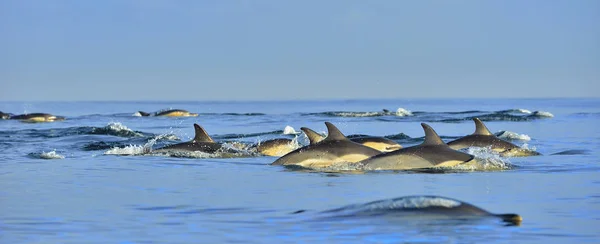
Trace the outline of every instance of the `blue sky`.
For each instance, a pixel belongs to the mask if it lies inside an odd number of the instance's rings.
[[[0,2],[0,100],[251,100],[379,98],[578,97],[599,97],[600,86],[600,0],[530,0],[484,1],[474,0],[452,1],[432,0],[416,1],[355,1],[339,0],[317,1],[161,1],[155,0],[51,1],[5,0]]]

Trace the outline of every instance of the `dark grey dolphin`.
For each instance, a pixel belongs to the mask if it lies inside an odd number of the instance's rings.
[[[388,152],[400,149],[403,147],[392,140],[385,138],[381,137],[367,136],[363,136],[361,137],[353,138],[349,139],[352,141],[377,150],[383,152]],[[318,133],[313,130],[306,127],[302,127],[301,129],[305,134],[308,138],[311,144],[316,143],[324,139],[324,136]]]
[[[189,111],[180,109],[169,109],[171,110],[166,110],[153,113],[149,113],[141,111],[138,111],[139,114],[144,117],[149,116],[155,116],[174,117],[194,117],[199,115],[196,113],[190,113]]]
[[[420,218],[439,217],[455,219],[472,218],[497,217],[510,224],[519,225],[522,221],[522,217],[517,214],[495,214],[473,205],[465,202],[441,196],[419,195],[415,196],[408,196],[370,202],[363,204],[355,204],[318,213],[326,217],[332,218],[347,217],[355,217],[376,216],[378,219],[386,216],[412,216]],[[297,211],[296,213],[305,212],[303,211]]]
[[[495,135],[489,131],[482,121],[477,118],[473,118],[476,128],[474,133],[470,135],[463,137],[447,143],[451,148],[458,150],[471,147],[489,147],[493,150],[499,153],[503,156],[528,156],[541,155],[537,152],[533,151],[522,148],[514,144],[499,138]]]
[[[260,142],[256,146],[258,152],[264,155],[269,156],[282,156],[298,148],[296,143],[291,139],[283,138],[276,138],[278,139],[273,139]]]
[[[422,144],[397,150],[390,152],[381,154],[362,161],[358,163],[364,170],[398,170],[417,169],[437,167],[450,167],[465,163],[474,159],[474,156],[453,149],[444,143],[433,129],[425,123],[421,123],[425,133],[425,139]]]
[[[344,136],[334,125],[328,122],[325,122],[328,130],[328,136],[323,140],[317,143],[306,146],[295,150],[281,157],[272,163],[271,165],[294,165],[311,168],[320,167],[326,167],[336,163],[340,163],[344,162],[353,163],[371,157],[380,153],[379,151],[351,141]]]
[[[25,122],[47,122],[60,121],[65,120],[65,117],[52,115],[53,114],[41,113],[31,113],[27,114],[24,114],[11,116],[9,117],[10,119],[19,120]]]
[[[207,133],[202,127],[197,124],[194,124],[195,132],[195,137],[191,141],[167,146],[157,149],[156,149],[151,152],[175,152],[179,151],[190,152],[198,151],[208,153],[214,153],[222,147],[221,144],[215,142]]]

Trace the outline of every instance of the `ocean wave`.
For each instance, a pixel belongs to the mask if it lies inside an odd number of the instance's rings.
[[[546,118],[551,118],[555,116],[552,113],[544,111],[533,111],[535,112],[531,113],[531,116]]]
[[[483,121],[529,121],[539,119],[555,117],[550,112],[542,111],[536,111],[532,112],[529,110],[520,108],[516,109],[510,109],[495,111],[470,110],[466,111],[436,112],[420,111],[411,111],[403,108],[399,108],[394,112],[385,109],[381,112],[377,112],[367,111],[363,112],[359,111],[331,111],[315,113],[307,113],[302,115],[322,116],[329,117],[381,117],[376,120],[387,121],[397,121],[401,118],[402,121],[410,120],[410,121],[433,122],[450,122],[448,123],[460,122],[477,118],[481,119]],[[409,119],[404,117],[412,117]]]
[[[531,139],[531,137],[525,134],[520,134],[515,132],[507,131],[501,131],[497,133],[494,134],[498,137],[502,139],[511,140],[530,141]]]
[[[237,143],[226,142],[226,143],[221,144],[221,148],[214,153],[210,153],[198,151],[166,151],[156,152],[150,151],[145,154],[156,156],[163,156],[183,158],[232,158],[253,157],[260,156],[255,150],[247,150],[248,148],[245,144]]]
[[[53,151],[46,152],[34,153],[30,153],[29,156],[33,158],[44,159],[63,159],[66,157],[62,155],[61,155],[56,152],[56,150],[51,150]]]
[[[145,154],[149,152],[149,148],[146,147],[142,145],[127,145],[129,146],[121,147],[115,147],[103,153],[106,155],[120,155],[124,156],[137,155],[141,155]]]

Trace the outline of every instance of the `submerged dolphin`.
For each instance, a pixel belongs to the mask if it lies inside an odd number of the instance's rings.
[[[515,157],[520,156],[529,156],[540,155],[540,153],[533,151],[521,148],[514,144],[499,138],[495,135],[489,131],[482,121],[477,118],[473,118],[476,128],[474,133],[470,135],[463,137],[447,143],[451,148],[458,150],[470,147],[491,147],[491,149],[499,153],[503,156],[511,156]]]
[[[282,138],[276,138],[278,139],[273,139],[260,142],[256,146],[258,152],[264,155],[269,156],[282,156],[296,149],[297,149],[297,144],[292,139]]]
[[[380,152],[376,150],[351,141],[344,136],[334,125],[328,122],[325,122],[328,130],[328,136],[323,140],[317,143],[306,146],[295,150],[281,157],[272,163],[271,165],[296,165],[304,167],[326,167],[332,164],[346,162],[353,163],[371,157],[380,153]]]
[[[138,111],[139,114],[144,117],[151,116],[155,116],[174,117],[194,117],[198,116],[198,113],[190,113],[189,111],[178,109],[172,109],[170,110],[166,110],[153,113],[149,113],[141,111]]]
[[[352,138],[349,140],[377,150],[383,152],[388,152],[400,149],[403,147],[392,140],[380,137],[368,136],[364,136],[362,137]],[[309,138],[310,144],[314,144],[324,139],[325,137],[311,129],[304,127],[300,128],[305,134]]]
[[[65,117],[52,115],[51,114],[43,113],[28,113],[30,114],[25,114],[10,116],[9,119],[19,120],[25,122],[49,122],[60,121],[65,120]]]
[[[335,209],[320,212],[319,214],[326,218],[355,217],[363,217],[372,216],[380,219],[387,216],[426,218],[438,217],[456,219],[496,217],[510,224],[519,225],[522,221],[522,217],[517,214],[495,214],[473,205],[465,202],[449,198],[437,196],[422,195],[424,196],[408,196],[370,202],[363,204],[355,204]],[[305,210],[301,210],[294,213],[301,213]]]
[[[425,139],[422,144],[397,150],[391,152],[380,154],[357,163],[366,170],[398,170],[417,169],[437,167],[450,167],[465,163],[475,159],[472,155],[455,150],[451,148],[443,142],[434,130],[428,124],[421,123],[425,133]]]
[[[167,146],[157,149],[156,149],[151,152],[173,152],[180,151],[189,152],[198,151],[208,153],[214,153],[222,147],[221,144],[215,142],[207,133],[202,127],[197,124],[194,124],[195,132],[195,137],[191,141]]]

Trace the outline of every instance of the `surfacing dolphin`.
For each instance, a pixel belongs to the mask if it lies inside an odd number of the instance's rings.
[[[438,167],[450,167],[469,162],[474,159],[474,156],[469,154],[452,149],[442,141],[435,131],[428,124],[421,123],[425,133],[425,139],[422,144],[397,150],[391,152],[380,154],[365,160],[358,162],[362,169],[367,170],[399,170],[420,169]]]
[[[489,131],[483,122],[477,118],[473,118],[476,128],[474,133],[470,135],[463,137],[447,143],[451,148],[458,150],[471,147],[490,147],[494,151],[500,153],[501,156],[517,157],[524,156],[531,156],[540,155],[540,153],[530,150],[522,148],[510,142],[501,139]]]
[[[459,220],[475,218],[487,218],[485,217],[499,218],[503,221],[511,225],[520,225],[522,221],[522,217],[517,214],[495,214],[473,205],[465,202],[441,196],[418,195],[416,196],[408,196],[370,202],[363,204],[355,204],[335,209],[324,211],[319,213],[322,217],[327,218],[370,217],[371,216],[380,219],[387,217],[413,217],[421,219],[433,219],[437,218],[446,219],[455,219]],[[305,212],[303,209],[294,213],[300,213]]]
[[[22,121],[23,122],[29,122],[33,123],[40,122],[48,122],[61,121],[65,120],[65,117],[52,115],[53,114],[41,113],[28,113],[30,114],[25,114],[10,116],[9,119],[18,120]]]
[[[336,163],[340,163],[344,162],[349,163],[353,163],[371,157],[380,153],[379,151],[351,141],[347,138],[332,124],[328,122],[325,122],[328,130],[328,136],[320,142],[297,149],[281,157],[272,163],[271,165],[295,165],[310,168],[326,167]]]
[[[187,142],[175,144],[156,149],[152,151],[157,153],[168,152],[193,152],[198,151],[208,153],[213,153],[221,149],[222,145],[215,142],[201,126],[197,124],[194,124],[195,131],[195,135],[193,140]]]
[[[297,143],[294,142],[294,140],[285,138],[276,138],[278,139],[273,139],[260,142],[256,146],[257,151],[262,154],[268,156],[282,156],[298,148]]]
[[[386,138],[370,136],[362,136],[360,137],[352,138],[349,140],[377,150],[383,152],[388,152],[400,149],[403,147],[394,141]],[[314,144],[324,139],[325,137],[313,130],[309,128],[305,127],[301,127],[301,129],[309,139],[310,144]]]
[[[149,113],[141,111],[138,111],[139,114],[144,117],[151,116],[175,117],[194,117],[198,116],[198,113],[190,113],[189,111],[180,109],[172,109],[168,110],[160,111],[153,113]]]

